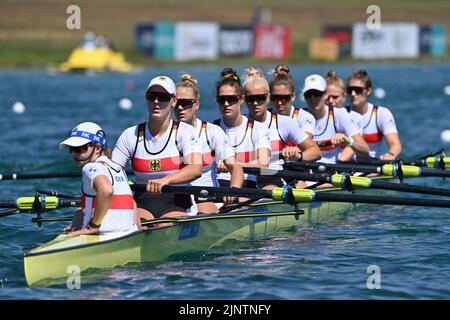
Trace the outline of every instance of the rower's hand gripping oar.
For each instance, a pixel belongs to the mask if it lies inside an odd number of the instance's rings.
[[[308,189],[293,189],[290,185],[283,188],[275,188],[272,190],[264,190],[245,188],[230,188],[212,187],[190,186],[175,186],[167,185],[162,188],[162,192],[189,194],[198,194],[202,196],[208,196],[212,195],[219,196],[223,196],[228,195],[240,197],[252,197],[259,196],[291,204],[302,203],[308,203],[320,201],[343,202],[377,204],[408,205],[415,206],[445,207],[450,209],[450,200],[430,199],[379,196],[351,194],[342,194],[320,191],[316,191]],[[147,185],[133,185],[130,187],[134,190],[145,191]]]
[[[338,174],[319,174],[281,170],[253,168],[244,168],[244,172],[248,174],[270,176],[291,179],[314,181],[333,184],[333,186],[341,188],[350,191],[358,189],[378,189],[399,191],[444,196],[450,196],[450,189],[427,187],[412,185],[404,183],[395,183],[384,181],[375,177],[371,178],[359,176],[353,176],[348,173]]]

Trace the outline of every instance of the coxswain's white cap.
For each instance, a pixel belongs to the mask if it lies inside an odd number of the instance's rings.
[[[103,149],[106,148],[106,143],[105,134],[101,127],[95,123],[91,122],[83,122],[72,129],[71,134],[70,132],[70,137],[65,140],[59,144],[59,148],[62,149],[69,147],[78,147],[84,145],[88,143],[93,142],[101,144]]]
[[[305,78],[303,89],[303,94],[308,91],[311,90],[317,90],[323,92],[326,90],[326,82],[324,78],[320,75],[316,74],[312,74]]]
[[[164,88],[169,94],[174,95],[176,91],[176,87],[175,84],[172,79],[166,76],[157,76],[151,80],[147,88],[148,91],[152,86],[158,85]]]

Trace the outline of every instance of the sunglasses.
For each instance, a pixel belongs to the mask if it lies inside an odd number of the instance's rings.
[[[193,104],[198,100],[192,99],[177,99],[176,108],[181,107],[183,110],[188,109],[193,107]]]
[[[229,105],[232,105],[236,104],[240,100],[241,96],[237,95],[217,95],[216,98],[216,102],[219,104],[224,105],[227,101]]]
[[[291,94],[271,94],[270,99],[273,102],[282,101],[280,102],[285,103],[291,100]]]
[[[307,99],[308,99],[314,96],[315,97],[322,97],[324,93],[324,92],[317,90],[308,90],[308,91],[304,93],[304,97]]]
[[[79,153],[87,151],[89,147],[93,145],[93,142],[91,142],[84,145],[76,147],[70,146],[69,149],[69,153]]]
[[[160,102],[166,102],[170,101],[173,96],[167,93],[153,92],[149,92],[151,91],[147,92],[146,93],[146,99],[149,101],[154,101],[158,100]]]
[[[365,89],[364,87],[350,86],[351,87],[347,87],[347,92],[350,96],[351,95],[353,91],[358,95],[362,94],[363,93]]]
[[[245,97],[245,101],[246,103],[259,105],[263,104],[266,100],[267,99],[267,95],[265,94],[257,94],[255,95],[246,95]]]

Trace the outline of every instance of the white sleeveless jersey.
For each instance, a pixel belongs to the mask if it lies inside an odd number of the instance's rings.
[[[202,176],[196,180],[191,182],[190,184],[196,186],[207,186],[218,187],[219,185],[217,178],[217,170],[216,161],[225,161],[223,160],[236,155],[225,132],[218,126],[212,123],[204,122],[197,118],[196,129],[195,127],[196,134],[199,139],[202,146],[202,159],[203,169]]]
[[[271,150],[269,136],[268,127],[260,122],[249,119],[245,116],[243,116],[243,120],[240,126],[234,127],[227,127],[220,119],[213,122],[218,125],[219,125],[227,135],[237,157],[239,163],[247,163],[257,158],[256,150],[265,148]],[[218,179],[230,180],[231,176],[230,173],[219,173]],[[252,175],[244,174],[244,179],[256,181],[256,176]]]
[[[106,176],[113,186],[114,191],[109,209],[101,224],[100,233],[111,232],[118,232],[135,231],[139,228],[133,223],[134,215],[134,204],[132,192],[129,186],[127,177],[123,169],[105,156],[98,158],[95,162],[89,163],[84,166],[82,170],[82,208],[84,213],[83,228],[87,227],[89,222],[94,215],[96,199],[96,192],[93,187],[93,183],[95,178],[100,175]]]
[[[384,107],[380,106],[376,106],[370,103],[369,102],[367,112],[362,115],[363,131],[363,136],[366,142],[368,143],[370,151],[369,154],[372,157],[378,158],[380,156],[382,141],[385,134],[392,133],[398,133],[397,130],[394,118],[390,110]]]
[[[298,126],[295,120],[287,116],[274,114],[268,111],[267,110],[266,118],[263,123],[269,128],[269,136],[271,147],[271,159],[269,165],[269,169],[282,170],[283,168],[284,161],[281,155],[281,152],[288,143],[292,143],[292,145],[298,145],[308,138],[308,135],[300,128]]]
[[[112,159],[124,167],[128,160],[131,160],[132,168],[136,178],[136,182],[140,184],[146,184],[148,180],[159,179],[176,172],[185,166],[183,162],[183,157],[193,153],[201,153],[201,145],[195,131],[194,127],[185,123],[171,120],[168,128],[164,135],[158,139],[152,137],[148,129],[147,122],[127,129],[121,134],[113,151],[113,155]]]
[[[291,106],[290,117],[297,121],[298,124],[301,129],[307,133],[309,133],[313,135],[315,131],[315,123],[316,121],[313,115],[307,111],[297,107]]]
[[[326,106],[325,105],[326,113],[321,119],[316,119],[315,133],[313,139],[318,145],[322,152],[322,158],[317,161],[327,163],[336,163],[337,158],[341,150],[339,147],[334,147],[331,143],[331,138],[337,133],[342,133],[349,137],[360,133],[360,129],[351,121],[349,114],[345,108],[334,108]]]

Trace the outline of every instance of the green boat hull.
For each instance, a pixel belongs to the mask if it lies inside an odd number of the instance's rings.
[[[266,238],[295,227],[328,221],[338,215],[353,209],[356,204],[324,202],[290,205],[273,201],[261,201],[246,208],[226,214],[221,217],[217,215],[201,215],[188,218],[188,221],[168,227],[150,229],[126,234],[114,233],[102,235],[84,235],[70,238],[65,235],[60,235],[52,241],[44,244],[25,254],[24,259],[24,266],[26,281],[29,286],[45,286],[49,283],[43,280],[58,279],[63,283],[72,276],[74,270],[84,271],[91,268],[112,268],[130,263],[166,261],[174,256],[191,252],[198,252],[221,246],[226,241],[246,241]],[[365,190],[357,193],[369,193]],[[275,215],[277,212],[284,215]],[[234,218],[236,214],[240,215]]]

